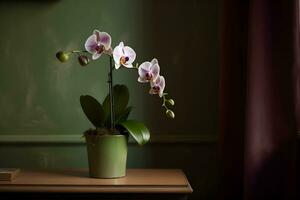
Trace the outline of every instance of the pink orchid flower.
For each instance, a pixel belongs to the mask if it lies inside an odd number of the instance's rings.
[[[158,62],[156,58],[155,58],[150,62],[148,62],[148,61],[141,64],[138,69],[139,76],[138,81],[142,83],[149,82],[154,82],[157,78],[159,75],[160,68],[158,64]]]
[[[108,33],[104,32],[101,32],[97,30],[94,30],[92,35],[86,40],[85,44],[85,48],[88,52],[92,54],[92,59],[95,60],[99,58],[102,54],[105,51],[109,51],[111,48],[111,37]]]
[[[123,42],[120,42],[120,44],[114,48],[113,52],[113,56],[115,63],[115,68],[118,69],[121,65],[127,68],[133,68],[132,62],[133,63],[136,57],[136,53],[135,52],[131,47],[126,46],[125,47]]]
[[[149,92],[151,94],[157,94],[161,97],[163,96],[163,92],[165,87],[165,80],[163,76],[158,76],[156,80],[154,82],[150,82],[151,88]]]

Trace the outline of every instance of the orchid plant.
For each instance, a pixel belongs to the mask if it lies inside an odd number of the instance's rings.
[[[162,106],[165,110],[166,116],[173,119],[175,116],[174,112],[169,108],[175,104],[174,99],[167,98],[167,94],[165,91],[165,78],[160,73],[160,67],[157,59],[153,58],[151,62],[146,61],[139,65],[134,63],[136,59],[136,53],[131,47],[125,46],[124,42],[120,42],[113,50],[111,46],[112,41],[111,37],[108,33],[97,30],[94,30],[92,35],[88,37],[85,43],[85,50],[59,51],[56,55],[57,59],[62,62],[67,62],[72,54],[77,55],[79,64],[82,66],[87,66],[92,61],[94,61],[106,55],[109,57],[110,64],[108,76],[109,89],[109,93],[104,100],[102,104],[93,97],[89,95],[84,95],[80,96],[80,100],[81,106],[85,114],[90,121],[97,129],[90,129],[84,133],[87,134],[94,134],[98,135],[107,134],[122,134],[129,133],[141,146],[150,140],[150,135],[149,131],[144,124],[135,120],[127,120],[132,108],[133,107],[128,106],[129,96],[128,88],[124,85],[113,85],[113,71],[122,68],[136,69],[138,77],[137,80],[140,83],[146,83],[150,85],[149,94],[154,95],[158,95],[162,100]]]

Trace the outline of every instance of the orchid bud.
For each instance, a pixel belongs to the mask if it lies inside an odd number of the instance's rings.
[[[80,55],[82,56],[78,56],[78,61],[81,66],[85,66],[89,64],[90,61],[88,57],[84,55]]]
[[[69,53],[68,52],[60,51],[56,53],[56,57],[59,61],[64,62],[68,61],[69,59]]]
[[[175,116],[174,112],[168,109],[166,112],[167,117],[174,119],[175,117]]]
[[[165,101],[170,105],[173,106],[175,105],[175,101],[173,99],[169,99]]]

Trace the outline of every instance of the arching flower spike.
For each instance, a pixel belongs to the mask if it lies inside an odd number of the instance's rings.
[[[108,33],[104,32],[101,32],[97,30],[94,30],[92,35],[86,40],[85,44],[85,48],[88,52],[92,54],[92,59],[95,60],[99,58],[102,54],[105,51],[109,51],[111,48],[111,37]]]
[[[163,92],[165,87],[165,80],[163,76],[158,76],[156,80],[154,82],[150,82],[151,88],[149,92],[151,94],[157,94],[161,97],[163,96]]]
[[[123,66],[127,68],[133,68],[132,62],[133,63],[136,57],[136,53],[135,52],[131,47],[126,46],[125,47],[123,42],[120,42],[120,44],[114,48],[113,52],[113,56],[115,63],[115,68],[117,69],[121,66]]]
[[[149,82],[151,81],[152,82],[156,81],[157,77],[159,76],[160,68],[158,64],[158,62],[156,58],[155,58],[150,62],[145,62],[140,65],[138,69],[138,72],[139,76],[138,81],[142,83]]]

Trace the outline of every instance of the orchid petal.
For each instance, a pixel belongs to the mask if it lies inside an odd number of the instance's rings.
[[[100,42],[100,34],[101,32],[100,31],[95,29],[93,32],[93,33],[96,37],[96,41],[99,42]]]
[[[160,69],[159,65],[158,64],[157,62],[156,64],[155,64],[151,67],[151,71],[153,78],[152,76],[153,81],[155,81],[159,75]]]
[[[151,64],[152,63],[145,61],[147,62],[142,63],[139,67],[138,69],[138,73],[140,77],[138,78],[138,82],[145,83],[143,82],[148,82],[150,81],[146,79],[146,74],[150,72]]]
[[[124,46],[124,43],[122,42],[120,42],[118,46],[120,46],[123,50]]]
[[[149,92],[151,94],[156,94],[158,93],[161,98],[163,96],[163,92],[165,87],[165,80],[163,76],[158,76],[156,80],[154,81],[152,81],[150,82],[151,88]],[[159,87],[159,91],[155,90],[154,87]]]
[[[115,68],[118,69],[119,69],[121,65],[119,63],[115,63]]]
[[[100,32],[99,34],[100,40],[99,40],[101,44],[105,47],[106,50],[109,50],[111,46],[111,37],[108,33],[104,32]]]
[[[150,62],[145,62],[143,63],[139,66],[138,71],[139,76],[143,77],[147,74],[146,73],[150,72],[151,64]]]
[[[152,65],[158,64],[158,60],[155,58],[153,58],[151,62]]]
[[[133,68],[133,65],[131,64],[124,64],[124,67],[129,68]]]
[[[85,48],[89,53],[93,54],[98,51],[96,49],[95,47],[97,46],[96,35],[92,35],[86,40],[85,44]]]
[[[150,81],[150,84],[151,88],[155,86],[156,85],[156,81],[157,81],[159,77],[154,81]]]
[[[138,78],[138,82],[143,83],[148,82],[145,78],[139,77]]]
[[[163,92],[165,87],[165,80],[163,76],[159,76],[160,80],[159,85],[160,88],[159,95],[161,98],[163,96]]]
[[[96,53],[92,55],[92,59],[95,60],[99,58],[102,54],[103,53]]]
[[[151,67],[151,63],[147,61],[145,62],[143,62],[139,67],[139,69],[142,69],[148,72],[150,71]]]
[[[113,57],[116,64],[120,64],[120,59],[123,55],[124,56],[122,47],[119,45],[115,47],[113,51]]]
[[[149,90],[149,94],[154,95],[152,94],[156,94],[156,93],[152,88]]]
[[[136,57],[136,53],[135,52],[131,47],[126,46],[122,49],[124,50],[124,56],[128,57],[129,58],[127,62],[128,64],[132,64],[134,61]]]
[[[99,43],[103,45],[105,49],[105,50],[109,50],[111,45],[111,37],[108,33],[104,32],[100,32],[99,30],[94,30],[93,33],[95,35],[96,43]]]

